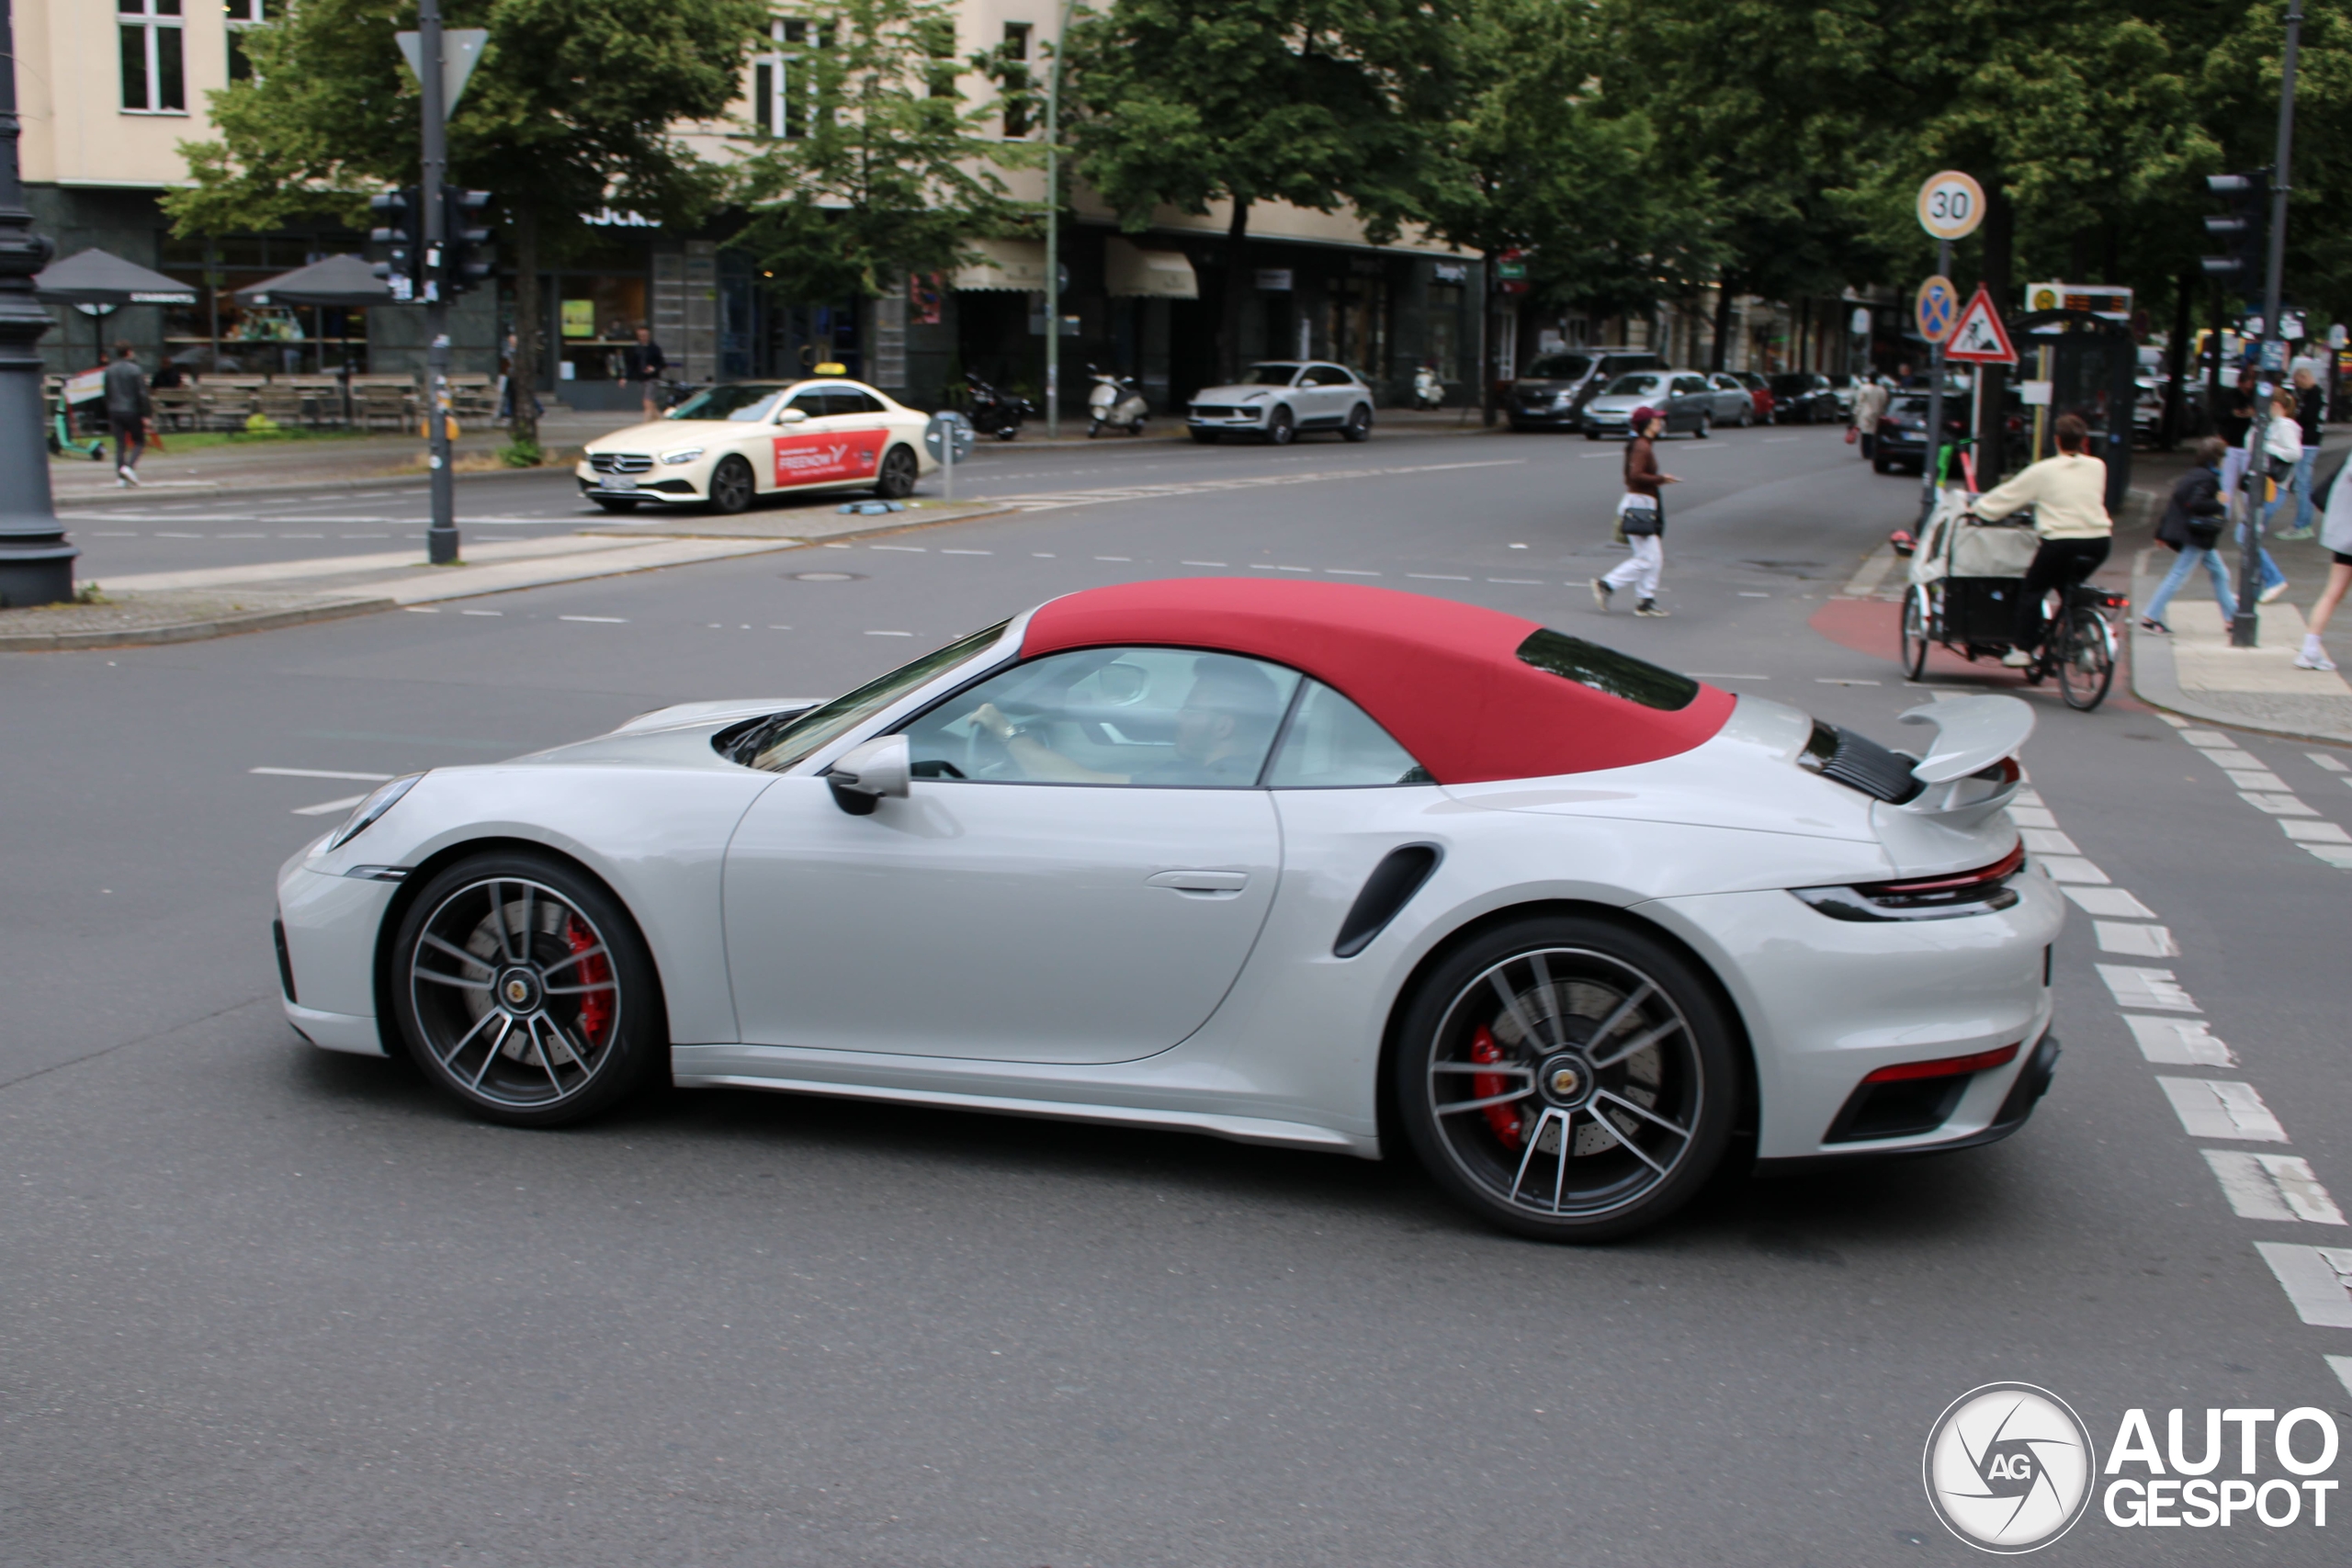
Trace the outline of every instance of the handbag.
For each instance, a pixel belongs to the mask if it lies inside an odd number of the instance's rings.
[[[1847,429],[1845,434],[1845,443],[1852,446],[1858,442],[1859,431],[1856,426],[1850,425]]]
[[[1654,503],[1646,506],[1627,507],[1619,513],[1620,531],[1628,537],[1656,536],[1662,532],[1662,510]]]
[[[2222,518],[2191,516],[2187,523],[2186,534],[2190,547],[2201,550],[2210,550],[2215,548],[2222,535]]]

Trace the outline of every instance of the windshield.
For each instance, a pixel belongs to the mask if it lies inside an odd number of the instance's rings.
[[[1620,376],[1609,388],[1608,394],[1613,396],[1634,396],[1648,394],[1660,389],[1663,378],[1657,375],[1643,373]]]
[[[1661,711],[1677,711],[1688,706],[1702,690],[1698,682],[1688,677],[1588,641],[1541,627],[1521,642],[1516,654],[1524,662],[1602,693]]]
[[[1001,622],[916,660],[844,695],[797,715],[781,716],[758,726],[737,741],[729,753],[732,761],[773,772],[783,772],[945,671],[986,650],[999,639],[1009,622]]]
[[[1282,387],[1290,386],[1300,367],[1295,364],[1269,363],[1253,365],[1237,384]]]
[[[774,383],[736,383],[714,386],[700,392],[667,414],[670,419],[757,423],[770,416],[779,398],[789,389]]]
[[[1529,369],[1530,378],[1574,380],[1582,378],[1588,371],[1592,362],[1589,356],[1579,355],[1554,355],[1536,359]]]

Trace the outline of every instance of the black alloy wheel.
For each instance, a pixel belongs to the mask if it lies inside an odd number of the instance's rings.
[[[631,513],[638,509],[639,502],[634,500],[616,499],[601,496],[591,496],[591,500],[603,511],[614,513]]]
[[[713,513],[730,515],[741,513],[751,506],[755,495],[755,482],[750,464],[741,457],[730,455],[718,464],[709,480],[707,507]]]
[[[1278,406],[1270,416],[1265,436],[1272,445],[1283,446],[1292,444],[1295,436],[1295,416],[1287,406]]]
[[[1341,429],[1342,438],[1351,443],[1361,443],[1368,439],[1372,430],[1373,417],[1368,405],[1359,403],[1351,409]]]
[[[1655,1224],[1688,1201],[1714,1172],[1731,1141],[1739,1081],[1732,1029],[1713,991],[1690,960],[1646,932],[1600,917],[1547,916],[1518,920],[1469,942],[1430,973],[1408,1004],[1391,1065],[1391,1086],[1408,1138],[1434,1180],[1458,1201],[1496,1226],[1535,1239],[1579,1242],[1601,1241]]]
[[[912,451],[904,446],[893,446],[886,453],[877,474],[873,492],[879,498],[891,501],[904,500],[915,490],[919,470],[917,460]]]
[[[1928,656],[1929,641],[1929,609],[1927,587],[1914,583],[1906,592],[1904,601],[1901,625],[1902,667],[1906,679],[1917,681],[1923,678]]]
[[[658,980],[650,954],[626,910],[597,882],[552,856],[502,852],[469,857],[437,873],[407,908],[392,945],[389,987],[401,1037],[415,1062],[435,1084],[481,1116],[514,1126],[549,1127],[574,1122],[608,1108],[667,1066],[667,1036]]]

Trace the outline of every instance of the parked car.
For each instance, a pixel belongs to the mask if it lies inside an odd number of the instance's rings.
[[[1855,376],[1841,373],[1826,375],[1825,378],[1828,383],[1836,400],[1837,416],[1840,422],[1851,421],[1855,394],[1860,383]]]
[[[2007,813],[2034,713],[2013,696],[1951,694],[1905,714],[1909,754],[1782,704],[1723,690],[1513,615],[1363,584],[1216,577],[1088,588],[996,624],[836,698],[698,701],[639,715],[611,733],[502,762],[439,767],[386,784],[278,872],[275,948],[286,1018],[320,1048],[409,1061],[453,1109],[504,1125],[553,1129],[610,1110],[655,1086],[746,1089],[1184,1132],[1367,1158],[1417,1156],[1447,1196],[1495,1226],[1546,1241],[1595,1241],[1651,1226],[1700,1192],[1727,1153],[1796,1170],[1992,1144],[2024,1124],[2058,1062],[2046,959],[2068,906]],[[516,1175],[629,1177],[620,1138],[574,1148],[536,1140],[503,1150]],[[446,1138],[404,1102],[394,1138],[410,1154]]]
[[[738,381],[707,387],[655,422],[634,425],[588,442],[574,472],[582,493],[605,512],[627,513],[643,504],[699,505],[718,513],[741,513],[764,493],[869,489],[883,499],[899,500],[911,492],[919,477],[937,467],[922,445],[928,416],[861,382],[828,376],[802,381]]]
[[[1279,445],[1290,444],[1299,433],[1317,429],[1336,430],[1348,442],[1366,440],[1373,427],[1373,391],[1365,382],[1348,367],[1325,362],[1270,361],[1252,365],[1238,383],[1201,389],[1192,399],[1187,423],[1193,441],[1213,444],[1227,434],[1245,435]]]
[[[1645,405],[1664,410],[1668,434],[1687,433],[1704,438],[1715,422],[1714,406],[1719,394],[1703,374],[1689,371],[1656,370],[1634,372],[1618,378],[1585,405],[1581,425],[1588,439],[1629,435],[1629,418],[1635,409]]]
[[[1620,377],[1630,372],[1665,368],[1658,355],[1647,350],[1596,348],[1544,355],[1530,364],[1527,373],[1511,382],[1506,399],[1507,416],[1512,430],[1579,429],[1584,404]]]
[[[1775,399],[1766,377],[1753,371],[1733,371],[1724,373],[1732,380],[1747,389],[1752,400],[1755,421],[1768,424],[1772,422],[1775,411]]]
[[[1881,474],[1902,472],[1917,477],[1923,475],[1929,397],[1925,392],[1898,392],[1880,417],[1873,451],[1872,465],[1874,471]],[[1943,409],[1947,440],[1969,435],[1969,410],[1965,400],[1948,396]]]
[[[1839,401],[1827,378],[1817,373],[1786,372],[1770,377],[1770,385],[1774,400],[1773,416],[1776,423],[1833,423],[1839,417]]]

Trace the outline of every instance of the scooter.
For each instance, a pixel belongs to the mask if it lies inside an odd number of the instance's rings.
[[[1038,412],[1028,400],[999,390],[967,371],[965,378],[969,390],[968,416],[976,432],[1007,442],[1017,437],[1023,422]]]
[[[1416,410],[1428,411],[1442,408],[1445,393],[1445,385],[1433,367],[1425,365],[1416,370],[1413,387],[1413,403]]]
[[[1099,371],[1091,363],[1088,368],[1095,383],[1089,397],[1090,416],[1089,437],[1098,436],[1107,426],[1123,426],[1132,434],[1141,435],[1148,417],[1148,408],[1139,385],[1134,378]]]

